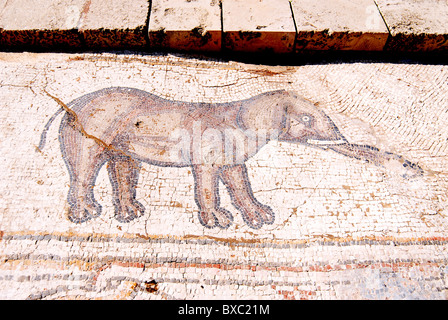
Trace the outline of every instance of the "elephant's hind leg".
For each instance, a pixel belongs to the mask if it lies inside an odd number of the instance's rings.
[[[260,203],[254,196],[250,184],[246,166],[244,165],[237,165],[223,168],[221,172],[221,178],[224,184],[227,188],[231,197],[234,206],[242,213],[243,219],[249,226],[256,229],[260,228],[264,224],[271,224],[274,222],[275,216],[271,208]]]
[[[141,163],[138,162],[130,158],[121,156],[116,156],[111,158],[108,164],[108,171],[113,190],[113,202],[115,209],[115,218],[120,222],[126,223],[144,214],[144,206],[136,200],[136,190]]]
[[[67,198],[69,206],[68,219],[75,223],[82,223],[100,215],[102,210],[101,205],[95,200],[93,191],[96,178],[99,171],[107,157],[104,149],[93,140],[85,137],[71,126],[62,126],[60,134],[61,150],[70,175],[70,187]]]

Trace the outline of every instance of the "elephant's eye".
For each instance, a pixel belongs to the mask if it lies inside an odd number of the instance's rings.
[[[304,115],[301,117],[301,121],[307,124],[311,122],[312,121],[312,117],[308,115]]]

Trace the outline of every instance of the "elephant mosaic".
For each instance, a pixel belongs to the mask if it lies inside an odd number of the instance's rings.
[[[43,148],[46,132],[57,115],[67,109],[60,125],[59,134],[60,148],[70,176],[70,188],[68,194],[69,218],[72,222],[81,223],[100,215],[103,207],[95,200],[93,189],[99,170],[106,164],[113,191],[113,202],[115,210],[115,218],[121,222],[128,222],[144,214],[145,208],[136,198],[136,189],[142,163],[160,166],[190,167],[194,178],[195,201],[198,207],[198,217],[201,224],[208,228],[228,228],[233,222],[232,213],[220,206],[219,180],[225,185],[234,206],[238,209],[247,225],[256,229],[274,222],[275,214],[270,207],[259,202],[253,194],[245,162],[271,140],[277,140],[331,150],[349,157],[383,166],[392,161],[399,164],[407,176],[422,175],[422,169],[401,156],[380,150],[374,146],[352,144],[344,137],[329,117],[312,103],[293,92],[281,90],[264,93],[245,100],[223,103],[197,103],[168,100],[144,91],[132,88],[114,87],[104,89],[79,97],[62,108],[51,118],[44,130],[39,148]]]

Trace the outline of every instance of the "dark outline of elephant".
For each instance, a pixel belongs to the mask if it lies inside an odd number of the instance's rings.
[[[219,179],[226,186],[233,204],[242,214],[243,220],[252,228],[258,229],[264,224],[274,223],[275,214],[269,206],[260,203],[253,194],[244,162],[258,151],[273,138],[279,140],[332,150],[347,156],[381,165],[388,161],[397,161],[414,176],[421,175],[424,171],[417,165],[391,152],[383,152],[373,146],[350,144],[327,115],[305,99],[292,92],[281,90],[264,93],[245,100],[225,103],[195,103],[167,100],[144,91],[132,88],[114,87],[96,91],[82,96],[65,105],[57,98],[47,93],[61,105],[61,109],[49,119],[42,134],[38,150],[43,150],[47,131],[59,112],[66,111],[60,125],[59,138],[62,154],[70,175],[70,189],[68,194],[69,218],[72,222],[80,223],[100,215],[102,207],[94,198],[93,188],[100,168],[106,163],[113,190],[113,201],[116,219],[121,222],[128,222],[142,215],[145,209],[136,199],[136,189],[141,162],[160,166],[191,167],[195,182],[195,201],[199,208],[199,221],[207,228],[215,227],[228,228],[233,220],[232,214],[220,206]],[[187,154],[182,149],[178,162],[162,161],[153,158],[159,156],[164,159],[163,155],[173,147],[166,134],[180,127],[191,135],[197,121],[206,127],[199,129],[202,136],[208,128],[222,132],[228,129],[241,136],[249,142],[255,139],[246,133],[261,131],[268,137],[262,142],[256,141],[254,150],[248,150],[238,159],[232,158],[232,162],[223,162],[223,152],[219,161],[205,162],[194,155],[197,148],[193,142],[188,143]],[[152,155],[152,159],[142,151],[135,150],[139,148]]]

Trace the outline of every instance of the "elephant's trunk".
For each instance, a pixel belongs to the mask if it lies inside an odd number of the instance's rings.
[[[341,144],[331,145],[326,146],[327,148],[344,155],[374,164],[378,166],[389,168],[393,170],[397,170],[406,178],[421,176],[423,174],[423,170],[418,165],[407,160],[400,156],[390,152],[385,152],[378,149],[378,148],[366,145],[361,145],[346,143]]]

